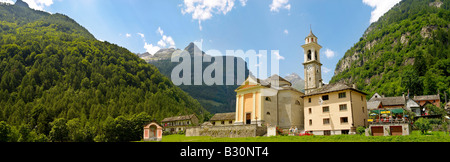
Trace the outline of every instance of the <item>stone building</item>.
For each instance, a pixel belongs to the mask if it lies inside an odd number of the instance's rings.
[[[233,125],[235,120],[235,114],[234,112],[232,113],[218,113],[213,116],[210,120],[210,123],[214,126],[220,126]]]
[[[236,102],[235,125],[258,124],[256,125],[268,125],[277,126],[284,129],[288,129],[291,127],[303,128],[303,101],[301,98],[304,94],[296,89],[292,88],[292,84],[283,78],[277,75],[274,75],[264,80],[261,80],[251,76],[239,87],[235,90],[237,93]]]
[[[164,130],[166,132],[174,133],[178,133],[180,131],[185,131],[187,127],[195,125],[198,125],[199,120],[197,116],[195,114],[191,114],[191,115],[178,116],[170,117],[164,119],[160,122],[163,124]]]

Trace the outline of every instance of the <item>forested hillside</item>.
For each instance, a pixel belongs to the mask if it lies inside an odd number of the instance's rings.
[[[4,4],[0,4],[0,141],[125,141],[140,140],[142,135],[142,125],[154,119],[159,121],[166,117],[177,115],[195,113],[202,120],[204,115],[210,115],[198,102],[172,83],[169,79],[161,74],[157,69],[126,49],[110,43],[98,41],[87,30],[65,15],[59,14],[51,14],[26,7]]]
[[[450,8],[450,0],[403,0],[368,28],[359,42],[352,47],[339,62],[336,68],[335,75],[329,83],[341,82],[356,83],[358,88],[371,95],[377,92],[387,96],[399,96],[410,91],[410,95],[427,95],[436,94],[440,91],[442,97],[444,92],[450,95],[450,52],[449,48]]]

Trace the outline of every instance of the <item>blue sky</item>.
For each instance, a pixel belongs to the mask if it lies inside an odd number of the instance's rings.
[[[89,30],[98,39],[117,44],[126,48],[135,53],[153,52],[160,48],[173,47],[183,49],[192,41],[203,42],[203,51],[214,49],[223,53],[227,50],[269,50],[279,50],[280,60],[280,75],[285,76],[291,73],[298,73],[303,79],[303,50],[301,46],[309,32],[311,24],[313,32],[319,39],[319,43],[323,48],[320,55],[323,66],[322,74],[326,84],[332,78],[336,64],[344,55],[347,50],[357,43],[368,26],[400,0],[24,0],[33,8],[53,13],[61,13],[67,15]],[[16,0],[0,0],[0,2],[11,2]]]

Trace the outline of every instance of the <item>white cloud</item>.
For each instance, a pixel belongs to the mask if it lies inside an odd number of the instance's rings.
[[[52,5],[53,4],[53,0],[22,0],[25,2],[30,6],[28,7],[38,10],[45,11],[44,8],[44,7],[48,7]]]
[[[245,7],[248,0],[240,0],[241,6]]]
[[[284,35],[285,33],[286,35],[290,33],[289,32],[286,28],[284,31]]]
[[[372,11],[371,16],[370,23],[376,22],[382,16],[387,12],[394,6],[402,0],[362,0],[364,4],[365,4],[373,8],[376,8]]]
[[[158,41],[156,45],[151,44],[146,42],[145,35],[141,33],[138,33],[138,35],[140,35],[143,40],[145,44],[144,47],[148,53],[152,54],[152,55],[159,51],[162,48],[166,48],[168,45],[170,49],[171,48],[176,48],[175,43],[175,42],[171,36],[168,36],[164,35],[164,31],[159,27],[158,26],[157,33],[161,35],[162,38]]]
[[[0,2],[4,3],[13,4],[15,3],[11,0],[0,0]]]
[[[128,38],[132,37],[130,36],[132,35],[128,33],[127,32],[125,36]]]
[[[327,73],[331,72],[331,69],[327,68],[323,66],[322,67],[322,72]]]
[[[325,52],[324,52],[327,58],[331,58],[335,56],[335,52],[327,48]]]
[[[272,51],[272,54],[274,54],[277,60],[283,60],[286,58],[282,56],[279,54],[279,51]]]
[[[291,6],[289,3],[289,0],[274,0],[271,2],[273,3],[269,5],[270,9],[270,11],[275,12],[279,12],[280,9],[285,9],[290,10]]]
[[[198,20],[200,30],[202,30],[202,27],[201,22],[212,18],[213,14],[221,14],[225,15],[229,12],[231,11],[234,6],[234,1],[236,0],[184,0],[184,8],[180,11],[184,14],[189,13],[187,14],[192,14],[192,19],[194,20]]]
[[[159,27],[158,27],[157,31],[162,37],[162,39],[157,43],[159,47],[164,48],[168,45],[169,45],[169,48],[175,48],[175,43],[172,37],[170,36],[168,36],[164,35],[164,31]]]
[[[163,36],[164,32],[159,26],[157,30],[160,35]]]
[[[145,38],[145,35],[141,33],[137,33],[141,38]]]
[[[160,50],[161,48],[157,46],[153,46],[152,44],[149,44],[145,42],[144,48],[147,50],[145,51],[153,55],[154,54]]]

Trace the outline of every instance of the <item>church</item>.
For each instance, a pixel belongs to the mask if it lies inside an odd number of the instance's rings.
[[[269,126],[275,126],[282,129],[296,128],[301,132],[306,132],[319,135],[356,134],[356,127],[368,125],[367,120],[368,116],[366,96],[367,94],[359,90],[353,85],[349,85],[342,83],[337,83],[325,85],[322,79],[320,55],[320,51],[322,47],[318,43],[318,38],[311,31],[305,39],[305,44],[301,46],[304,50],[304,64],[305,94],[291,87],[292,83],[277,75],[273,75],[267,79],[263,80],[250,76],[240,87],[235,90],[237,94],[236,99],[235,125],[242,125],[253,124]]]

